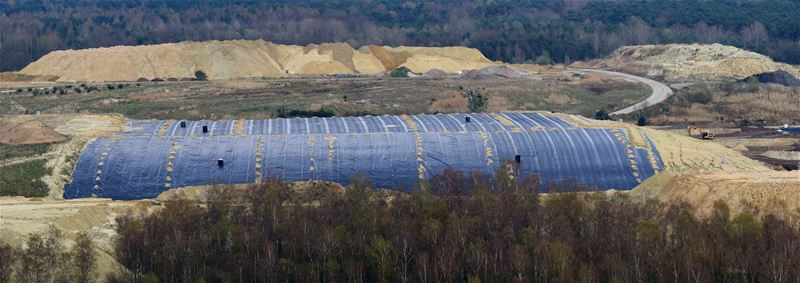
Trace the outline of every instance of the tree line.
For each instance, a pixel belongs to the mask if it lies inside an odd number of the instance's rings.
[[[202,204],[183,199],[165,202],[163,209],[151,214],[133,213],[117,218],[118,239],[115,247],[117,259],[132,273],[110,278],[111,282],[464,282],[757,282],[797,282],[800,278],[800,232],[796,223],[774,215],[761,216],[755,209],[734,215],[724,203],[717,203],[708,217],[697,217],[695,209],[686,204],[637,203],[620,194],[570,192],[540,195],[541,186],[535,175],[522,179],[502,174],[493,180],[448,170],[424,185],[426,189],[405,193],[373,190],[367,180],[356,179],[343,193],[324,183],[312,184],[300,192],[277,178],[241,189],[219,187],[209,190],[206,202]],[[561,185],[551,184],[550,188],[557,190]]]
[[[26,242],[24,249],[6,244],[0,242],[0,282],[24,282],[39,283],[82,282],[97,282],[95,267],[97,261],[92,239],[84,232],[78,233],[70,249],[65,246],[65,238],[61,231],[51,225],[43,234],[30,234]]]
[[[621,1],[508,0],[455,2],[446,0],[418,1],[369,0],[353,1],[335,0],[277,1],[239,0],[235,1],[135,0],[92,1],[88,0],[14,0],[0,2],[0,71],[18,70],[52,50],[173,42],[186,40],[263,39],[286,44],[304,44],[326,42],[346,42],[354,46],[369,44],[442,46],[463,45],[477,48],[491,59],[512,62],[560,63],[602,57],[622,45],[660,43],[722,43],[749,49],[792,64],[800,64],[800,22],[795,19],[800,12],[800,2],[794,0],[652,1],[625,0]]]

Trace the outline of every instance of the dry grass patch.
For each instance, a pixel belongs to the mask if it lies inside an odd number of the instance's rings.
[[[488,93],[498,94],[515,95],[524,95],[529,93],[530,92],[526,89],[519,86],[507,85],[509,86],[505,86],[489,87],[484,90]]]
[[[577,100],[574,98],[564,94],[549,94],[545,100],[549,103],[560,105],[564,105],[573,104],[577,103]]]
[[[458,91],[450,90],[439,93],[435,101],[431,105],[428,110],[429,112],[450,113],[466,112],[469,111],[467,99],[462,95]]]

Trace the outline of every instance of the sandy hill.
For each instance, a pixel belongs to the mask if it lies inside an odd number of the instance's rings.
[[[193,77],[196,70],[203,70],[211,80],[250,77],[278,77],[293,74],[307,75],[361,73],[373,74],[388,71],[403,65],[415,72],[423,73],[435,68],[451,72],[497,65],[475,49],[463,47],[410,47],[366,46],[356,49],[345,43],[335,43],[313,44],[305,46],[276,44],[266,41],[233,40],[224,41],[186,42],[137,46],[122,46],[77,50],[53,51],[27,66],[18,73],[25,75],[57,76],[60,81],[129,81],[141,78],[180,78]]]
[[[9,119],[0,120],[0,144],[18,145],[25,144],[29,144],[52,143],[65,141],[67,139],[62,135],[38,121],[12,121]]]
[[[625,46],[616,50],[607,58],[584,64],[576,64],[581,67],[608,68],[651,77],[660,77],[668,81],[691,81],[697,79],[712,80],[733,79],[738,80],[762,73],[784,70],[796,76],[800,75],[800,71],[790,65],[776,62],[766,56],[734,47],[718,44],[701,45],[670,44],[668,45],[651,45]]]

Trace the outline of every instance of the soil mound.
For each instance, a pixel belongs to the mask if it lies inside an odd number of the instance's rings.
[[[464,47],[407,47],[365,46],[357,50],[345,43],[334,43],[312,44],[305,46],[275,44],[267,41],[232,40],[226,41],[183,42],[153,45],[131,46],[55,51],[47,54],[18,72],[15,76],[48,76],[57,77],[59,81],[134,81],[142,78],[150,80],[156,78],[192,78],[197,70],[202,70],[209,79],[227,79],[257,77],[280,77],[290,75],[351,74],[355,73],[376,74],[404,66],[416,73],[424,73],[435,68],[449,73],[469,69],[478,69],[497,64],[484,57],[478,50]]]
[[[594,62],[577,64],[575,66],[586,66],[596,68],[608,68],[626,72],[660,78],[669,81],[690,81],[698,79],[711,80],[718,80],[729,79],[740,80],[758,74],[783,70],[796,75],[799,71],[790,65],[775,62],[767,56],[733,47],[719,44],[702,45],[698,44],[670,44],[668,45],[652,45],[624,46],[613,52],[608,58]]]
[[[532,72],[522,69],[506,65],[501,66],[491,66],[487,67],[477,70],[471,70],[467,72],[461,77],[465,79],[478,80],[486,80],[509,79],[529,79],[535,76]]]
[[[439,69],[432,69],[422,74],[422,77],[426,78],[439,79],[443,79],[447,77],[447,73]]]
[[[11,145],[32,144],[51,143],[67,141],[65,137],[38,121],[26,121],[22,122],[8,121],[0,121],[0,143]]]

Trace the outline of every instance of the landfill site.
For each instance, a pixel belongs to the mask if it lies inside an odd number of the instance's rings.
[[[670,103],[685,85],[701,77],[711,82],[725,78],[741,80],[767,73],[798,75],[796,67],[772,62],[768,57],[722,45],[627,46],[605,59],[557,66],[503,63],[489,60],[476,49],[461,47],[407,47],[367,46],[355,48],[345,43],[282,45],[264,41],[234,40],[54,51],[19,71],[1,74],[0,169],[9,181],[19,169],[20,180],[3,184],[9,192],[26,184],[40,189],[35,196],[12,195],[0,197],[1,237],[20,244],[27,235],[53,225],[66,231],[89,231],[101,250],[110,250],[115,217],[133,209],[153,210],[175,193],[201,199],[205,189],[219,185],[243,186],[276,177],[295,183],[317,181],[346,186],[361,176],[383,190],[410,192],[420,189],[420,183],[449,169],[490,176],[514,167],[519,175],[537,175],[547,194],[547,183],[570,183],[578,190],[594,193],[625,194],[637,201],[688,202],[707,214],[718,199],[727,202],[734,211],[756,206],[764,211],[800,209],[800,133],[790,120],[779,126],[728,128],[700,121],[687,125],[677,116],[662,114],[665,125],[637,125],[635,111]],[[105,253],[104,273],[121,268]],[[600,107],[611,116],[594,116]],[[385,98],[369,93],[391,91]],[[43,172],[31,178],[29,174],[35,168]],[[285,104],[273,108],[268,101]]]

